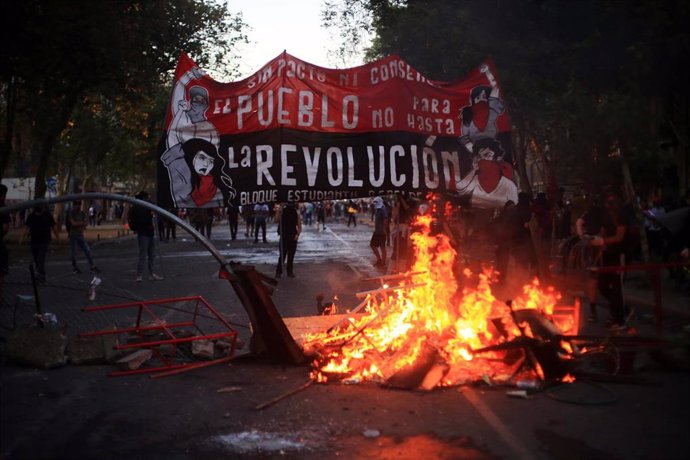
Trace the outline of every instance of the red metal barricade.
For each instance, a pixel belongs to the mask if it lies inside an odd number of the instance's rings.
[[[661,270],[686,266],[690,266],[690,261],[680,261],[678,262],[654,263],[641,263],[628,265],[595,267],[588,269],[594,272],[615,273],[622,273],[640,271],[646,272],[649,275],[653,290],[654,296],[654,306],[656,325],[656,334],[661,335],[663,331],[663,320],[661,274]]]
[[[188,367],[197,367],[199,362],[181,362],[178,345],[202,340],[229,339],[231,346],[222,360],[234,356],[236,345],[237,333],[226,319],[201,296],[180,297],[82,308],[84,312],[91,312],[111,310],[136,310],[136,318],[134,326],[82,333],[80,337],[88,337],[127,334],[129,340],[124,344],[116,343],[115,350],[150,349],[154,355],[163,365],[157,366],[111,372],[110,376],[119,376],[143,373],[168,371]],[[169,322],[159,313],[162,311],[183,319],[175,322]],[[208,329],[218,329],[213,333]]]

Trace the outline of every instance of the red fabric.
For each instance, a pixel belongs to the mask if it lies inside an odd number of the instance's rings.
[[[509,163],[502,161],[494,161],[481,159],[478,164],[478,180],[483,190],[489,193],[496,189],[501,177],[504,176],[512,180],[512,168]]]
[[[211,201],[216,194],[217,188],[213,181],[213,177],[209,175],[205,176],[200,176],[201,180],[199,187],[193,191],[191,195],[193,200],[197,206],[202,206],[202,205]]]
[[[472,105],[472,120],[475,125],[480,131],[484,131],[486,127],[488,121],[489,115],[489,105],[487,101],[481,101]]]
[[[201,86],[209,92],[209,107],[205,114],[208,120],[218,131],[220,135],[256,132],[278,128],[297,129],[303,132],[338,133],[346,134],[407,131],[431,135],[460,135],[460,119],[457,115],[468,103],[473,88],[488,85],[488,80],[478,66],[462,79],[451,81],[430,81],[399,56],[391,55],[358,67],[346,69],[330,69],[316,66],[284,52],[267,63],[258,72],[243,80],[226,83],[215,81],[209,75],[188,82],[186,92],[192,86]],[[483,102],[473,107],[473,121],[481,131],[485,129],[489,114],[488,102]],[[179,60],[175,75],[177,81],[198,64],[184,53]],[[499,132],[509,132],[511,127],[508,113],[504,112],[496,121]],[[170,126],[173,116],[172,108],[178,106],[179,101],[175,100],[168,105],[166,127]],[[487,62],[496,79],[498,74],[491,60]]]
[[[511,164],[507,162],[503,161],[501,161],[501,171],[503,176],[511,180],[512,182],[513,178],[513,168]]]

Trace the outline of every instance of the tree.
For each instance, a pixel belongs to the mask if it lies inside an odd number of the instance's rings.
[[[241,32],[244,25],[240,16],[232,17],[225,6],[206,0],[144,1],[121,1],[109,0],[96,2],[25,0],[21,2],[4,2],[2,15],[4,39],[0,59],[0,75],[5,99],[2,104],[5,125],[0,162],[0,172],[4,173],[14,146],[21,146],[31,152],[36,169],[36,197],[45,194],[45,178],[58,142],[73,116],[83,121],[95,102],[102,105],[106,100],[113,104],[108,110],[113,114],[122,114],[125,106],[130,114],[150,107],[150,101],[159,99],[160,89],[170,85],[170,74],[181,51],[187,51],[201,65],[219,65],[222,58],[238,41],[247,39]],[[84,150],[80,155],[94,155],[97,163],[107,157],[106,148]],[[114,125],[100,127],[112,134]],[[81,139],[80,144],[94,141]],[[24,139],[16,138],[19,132]],[[162,111],[155,115],[162,117]]]
[[[368,14],[368,25],[376,36],[366,56],[371,59],[395,53],[432,79],[453,80],[461,77],[490,55],[498,67],[506,101],[517,135],[516,156],[523,159],[531,142],[550,146],[550,158],[559,179],[576,182],[605,183],[620,175],[612,175],[605,159],[612,145],[618,145],[637,175],[635,179],[640,189],[648,189],[663,181],[661,174],[670,160],[675,162],[680,175],[675,194],[688,188],[689,69],[681,63],[690,53],[690,37],[686,27],[690,14],[690,3],[686,0],[640,0],[632,3],[613,0],[511,0],[501,1],[469,0],[461,2],[446,0],[342,0],[342,10],[358,11],[356,15],[324,15],[326,26],[340,28],[342,36],[351,37],[363,29],[363,14]]]

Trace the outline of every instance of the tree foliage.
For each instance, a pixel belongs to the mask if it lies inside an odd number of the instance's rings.
[[[78,166],[82,177],[93,176],[99,179],[124,175],[124,168],[136,165],[140,159],[153,151],[163,114],[172,71],[181,51],[185,51],[201,64],[223,69],[228,74],[234,72],[221,59],[238,41],[245,40],[241,16],[232,17],[224,5],[207,0],[138,1],[132,0],[75,1],[22,0],[6,2],[2,5],[3,43],[0,53],[0,76],[3,90],[2,109],[4,124],[0,169],[3,175],[13,155],[14,167],[30,163],[36,178],[36,197],[44,194],[46,173],[54,174],[60,169]],[[29,155],[29,161],[21,160],[20,155]],[[147,162],[153,162],[153,156],[148,155]]]
[[[678,171],[674,193],[682,192],[688,185],[688,132],[690,107],[687,86],[689,69],[681,63],[690,53],[690,35],[688,31],[690,4],[687,0],[640,0],[633,2],[610,0],[409,0],[343,0],[339,2],[341,11],[357,11],[357,15],[336,14],[324,15],[325,25],[341,30],[341,35],[351,39],[367,26],[375,35],[368,60],[396,53],[432,79],[449,80],[460,78],[489,56],[495,61],[518,140],[517,151],[524,154],[534,140],[541,146],[549,145],[548,155],[559,179],[593,184],[614,182],[621,174],[612,174],[607,158],[613,145],[617,145],[633,170],[638,188],[651,190],[667,181],[668,164],[676,164]]]

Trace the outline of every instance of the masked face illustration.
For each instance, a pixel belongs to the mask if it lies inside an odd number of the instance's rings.
[[[194,156],[193,163],[194,169],[199,175],[204,176],[209,175],[214,165],[214,159],[210,156],[202,151],[200,151]]]
[[[205,114],[208,107],[208,93],[206,89],[198,86],[190,88],[190,109],[188,110],[188,114],[192,122],[196,123],[206,119]]]
[[[478,154],[479,158],[485,160],[493,160],[495,155],[494,151],[489,147],[483,147],[479,149]]]

